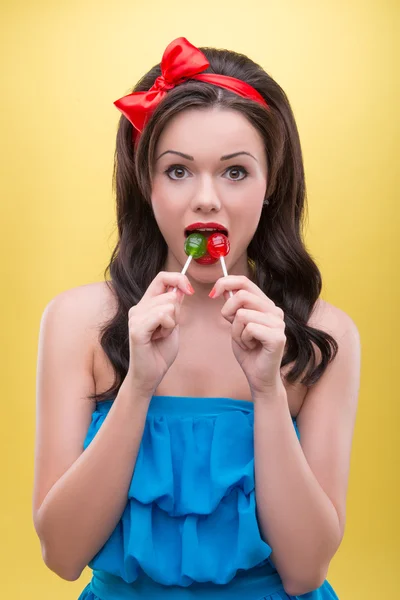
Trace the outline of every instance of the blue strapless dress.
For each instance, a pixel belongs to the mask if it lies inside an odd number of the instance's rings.
[[[188,600],[195,597],[210,600],[286,600],[290,598],[317,600],[339,600],[327,580],[315,591],[297,597],[286,595],[279,575],[270,558],[272,548],[261,539],[256,516],[253,433],[254,405],[251,401],[220,398],[170,396],[153,396],[150,402],[142,440],[128,494],[128,501],[120,520],[110,537],[88,565],[93,571],[93,578],[80,595],[79,600],[132,600],[147,598],[154,600]],[[113,399],[96,405],[84,444],[86,449],[101,426],[112,404]],[[297,434],[300,439],[296,419],[292,420]]]

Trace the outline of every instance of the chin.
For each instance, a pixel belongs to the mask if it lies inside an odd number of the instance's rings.
[[[218,264],[213,266],[201,267],[195,266],[194,269],[189,268],[186,275],[196,281],[206,283],[215,283],[217,279],[223,276],[222,269],[218,269]]]
[[[207,265],[191,264],[186,274],[189,278],[200,283],[207,283],[214,284],[219,278],[223,276],[223,272],[219,261],[212,265]]]

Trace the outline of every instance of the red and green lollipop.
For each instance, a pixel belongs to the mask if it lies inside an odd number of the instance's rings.
[[[224,258],[230,252],[230,244],[226,235],[218,232],[211,235],[208,239],[201,232],[195,232],[190,234],[185,241],[184,248],[185,252],[188,257],[181,274],[185,274],[190,264],[191,260],[201,258],[208,253],[211,257],[220,259],[224,275],[224,277],[228,275]],[[232,296],[232,291],[229,291],[229,295]],[[173,291],[176,291],[176,286]]]

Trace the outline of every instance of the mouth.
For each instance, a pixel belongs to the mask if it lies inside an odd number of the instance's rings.
[[[190,234],[195,233],[200,233],[206,237],[207,239],[214,233],[222,233],[228,237],[228,232],[226,229],[220,228],[200,228],[198,229],[186,229],[184,233],[185,233],[185,238],[187,238]]]

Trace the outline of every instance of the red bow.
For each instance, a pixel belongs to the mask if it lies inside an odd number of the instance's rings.
[[[116,100],[114,104],[132,124],[137,131],[141,132],[152,113],[170,89],[189,79],[194,79],[210,83],[227,89],[241,96],[255,100],[268,108],[268,105],[260,94],[250,85],[240,80],[227,76],[215,74],[203,73],[209,66],[209,62],[203,53],[189,42],[186,38],[181,37],[170,43],[164,52],[161,63],[162,75],[157,78],[153,86],[146,92],[134,92]]]

